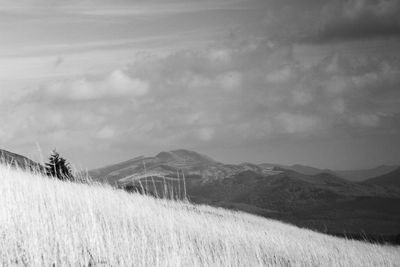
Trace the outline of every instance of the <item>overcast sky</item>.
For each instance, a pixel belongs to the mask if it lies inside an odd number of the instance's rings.
[[[40,152],[46,157],[53,147],[80,168],[93,168],[143,155],[153,155],[161,151],[183,148],[195,150],[227,163],[245,162],[300,163],[326,168],[350,169],[400,163],[400,0],[214,0],[210,1],[166,0],[155,1],[119,0],[0,0],[0,147],[38,160]]]

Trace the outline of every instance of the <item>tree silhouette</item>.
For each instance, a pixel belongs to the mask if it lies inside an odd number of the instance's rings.
[[[73,181],[74,179],[69,163],[67,163],[65,159],[59,155],[59,153],[55,150],[53,150],[52,153],[49,158],[49,162],[45,164],[46,171],[47,175],[53,177],[57,178],[61,180],[68,180]]]

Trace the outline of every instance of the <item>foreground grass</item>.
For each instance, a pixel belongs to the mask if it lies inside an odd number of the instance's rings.
[[[136,194],[130,194],[104,186],[67,183],[45,178],[0,166],[0,265],[7,266],[23,265],[28,266],[267,266],[271,265],[284,266],[397,266],[400,262],[400,247],[376,245],[331,237],[278,222],[258,217],[205,206],[195,206],[187,203],[159,200]]]

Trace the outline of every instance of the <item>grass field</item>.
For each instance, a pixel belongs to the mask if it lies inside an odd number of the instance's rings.
[[[184,202],[178,202],[158,199],[113,189],[107,186],[67,183],[12,169],[6,166],[0,166],[0,265],[9,266],[256,266],[400,266],[400,247],[376,245],[332,237],[278,222],[246,214],[203,206],[197,206]]]

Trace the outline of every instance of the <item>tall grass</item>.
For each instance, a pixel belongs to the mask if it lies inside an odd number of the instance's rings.
[[[137,194],[132,194],[103,185],[93,185],[64,182],[17,170],[4,166],[0,166],[0,265],[7,266],[165,266],[369,266],[398,266],[400,262],[400,247],[376,245],[331,237],[278,222],[246,214],[203,206],[197,206],[187,203],[153,198]]]

